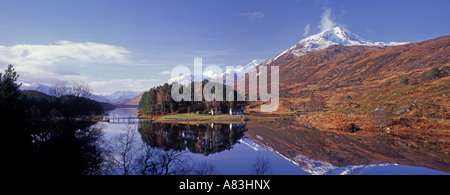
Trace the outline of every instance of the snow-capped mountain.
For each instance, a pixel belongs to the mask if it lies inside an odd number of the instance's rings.
[[[23,91],[26,90],[32,90],[37,91],[47,94],[51,93],[50,92],[50,87],[48,86],[36,83],[20,82],[22,83],[19,89]]]
[[[185,75],[173,78],[171,78],[164,83],[166,83],[170,85],[175,84],[173,83],[178,83],[184,85],[188,85],[193,81],[200,81],[204,79],[202,78],[205,78],[200,75],[195,75],[189,74],[191,75]]]
[[[123,100],[130,99],[131,99],[138,95],[139,93],[140,92],[132,91],[117,91],[111,94],[106,96],[107,99],[111,102],[119,102]]]
[[[260,64],[266,60],[264,59],[255,59],[249,63],[245,66],[235,67],[234,73],[236,74],[236,78],[232,73],[232,71],[222,70],[225,72],[221,74],[215,74],[214,72],[210,71],[205,71],[204,70],[203,75],[185,75],[173,78],[170,79],[165,82],[169,84],[179,83],[184,85],[188,85],[189,84],[193,81],[197,81],[208,80],[212,82],[229,84],[233,83],[236,79],[240,77]]]
[[[50,93],[50,87],[45,85],[36,83],[32,83],[22,82],[22,84],[20,88],[20,90],[24,91],[25,90],[31,90],[38,91],[44,93],[48,95],[52,95]],[[99,102],[111,103],[113,103],[109,100],[104,96],[100,95],[90,94],[88,98]]]
[[[229,84],[233,83],[235,80],[259,65],[268,66],[272,65],[272,63],[278,60],[281,63],[287,61],[317,50],[325,49],[333,45],[356,46],[371,46],[386,47],[407,44],[406,42],[391,42],[387,43],[383,42],[373,42],[362,38],[341,27],[335,27],[308,37],[300,41],[295,45],[276,56],[266,61],[263,59],[256,59],[244,66],[235,70],[236,76],[229,72],[227,72],[220,74],[216,74],[211,71],[204,71],[202,75],[185,75],[169,79],[166,83],[170,84],[177,83],[187,85],[194,81],[201,81],[205,79],[213,82]]]
[[[244,144],[256,151],[264,150],[268,150],[274,153],[296,165],[306,172],[312,175],[359,175],[364,174],[364,172],[372,168],[390,166],[395,166],[399,164],[383,163],[376,164],[354,165],[349,165],[341,167],[333,165],[327,162],[311,159],[303,155],[298,154],[298,155],[292,158],[287,157],[271,147],[261,143],[257,143],[248,138],[244,138],[239,140],[239,142]]]
[[[96,95],[91,93],[88,98],[99,102],[114,103],[118,103],[124,100],[128,100],[133,98],[139,94],[139,92],[129,91],[117,91],[109,95]],[[22,81],[22,86],[21,84],[20,90],[32,90],[37,91],[50,95],[50,87],[49,86],[37,83],[30,83]]]
[[[254,59],[254,60],[247,64],[247,65],[240,67],[235,67],[234,73],[233,75],[233,70],[229,71],[227,70],[226,69],[224,73],[218,75],[214,74],[209,74],[211,79],[210,80],[210,81],[218,83],[223,83],[229,85],[235,82],[237,79],[238,78],[242,76],[246,73],[253,69],[265,61],[265,59]]]
[[[391,42],[387,43],[383,42],[373,42],[362,38],[357,35],[352,33],[344,28],[340,27],[335,27],[330,29],[326,30],[315,35],[310,36],[300,41],[296,44],[273,58],[266,61],[261,65],[268,65],[283,56],[292,59],[306,54],[310,52],[318,50],[325,49],[333,45],[356,46],[377,46],[381,47],[394,46],[400,45],[407,44],[406,42]]]
[[[243,67],[242,71],[240,72],[245,73],[246,73],[255,67],[259,65],[266,60],[264,59],[254,59],[253,61],[248,64],[244,66]]]
[[[101,95],[90,94],[89,96],[89,100],[90,99],[94,100],[98,102],[113,103],[112,102],[108,100],[105,96]]]

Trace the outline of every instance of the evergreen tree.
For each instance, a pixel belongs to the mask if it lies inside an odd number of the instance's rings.
[[[19,89],[20,85],[16,83],[19,76],[13,67],[13,65],[9,65],[4,74],[0,74],[0,121],[2,125],[0,132],[1,155],[2,155],[0,168],[3,176],[4,173],[8,174],[10,173],[19,174],[28,172],[31,148],[31,140],[29,132],[27,131],[25,117],[25,105],[23,95]]]

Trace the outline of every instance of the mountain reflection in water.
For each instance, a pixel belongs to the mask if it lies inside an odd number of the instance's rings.
[[[450,161],[447,155],[424,150],[417,150],[400,141],[382,135],[369,138],[360,137],[350,134],[322,131],[314,129],[299,122],[291,121],[284,121],[280,122],[250,122],[246,124],[179,124],[144,122],[127,125],[123,124],[112,124],[104,123],[103,131],[107,140],[111,141],[116,136],[124,133],[126,129],[131,127],[137,131],[134,139],[138,142],[136,149],[141,149],[155,156],[149,165],[163,165],[167,159],[177,158],[176,163],[169,166],[170,170],[151,172],[145,174],[255,174],[251,170],[258,159],[266,159],[271,169],[268,173],[285,175],[290,174],[426,174],[448,174],[450,170]],[[135,116],[122,109],[111,116],[124,117]],[[147,162],[135,161],[135,167],[141,169]],[[109,172],[109,174],[123,174],[120,172]],[[197,168],[194,172],[185,171]],[[182,167],[189,163],[190,167]]]
[[[442,154],[431,151],[417,150],[400,141],[382,135],[371,138],[363,138],[350,135],[323,131],[313,129],[299,122],[262,122],[260,123],[250,123],[245,126],[249,129],[244,135],[256,143],[264,147],[269,148],[300,167],[305,171],[311,174],[418,174],[444,174],[450,172],[450,160],[446,154]],[[377,172],[368,172],[369,169],[379,171]]]

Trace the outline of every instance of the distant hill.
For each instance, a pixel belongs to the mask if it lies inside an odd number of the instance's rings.
[[[21,82],[20,90],[25,91],[25,90],[34,91],[43,92],[41,93],[49,94],[50,92],[50,87],[48,86],[36,83]]]
[[[39,102],[42,104],[42,103],[47,104],[51,103],[51,96],[48,95],[42,92],[33,90],[24,90],[23,93],[27,98],[30,101],[34,103]],[[103,110],[111,110],[115,108],[116,107],[112,104],[104,102],[99,102],[94,100],[94,101],[99,103],[103,108]]]
[[[138,106],[139,104],[139,102],[142,96],[145,92],[141,92],[143,93],[140,93],[134,97],[130,99],[126,99],[116,103],[116,106],[120,107],[121,106]]]
[[[23,94],[29,98],[41,101],[42,100],[47,100],[51,97],[50,96],[42,92],[33,90],[25,90],[24,89]]]
[[[109,95],[97,95],[90,93],[88,97],[90,99],[97,101],[97,102],[106,103],[105,105],[112,104],[110,105],[125,106],[137,106],[137,103],[138,105],[140,97],[137,101],[132,99],[139,95],[139,92],[133,91],[116,91]],[[22,82],[22,84],[20,88],[22,91],[37,91],[46,94],[50,94],[50,89],[51,87],[44,85],[36,83],[32,83]]]
[[[128,100],[132,99],[133,98],[139,94],[139,92],[133,91],[117,91],[109,95],[105,96],[109,101],[115,104],[121,104],[121,101]]]
[[[195,81],[196,82],[206,80],[217,83],[230,84],[232,84],[236,79],[233,73],[231,72],[227,72],[224,69],[222,74],[215,74],[214,72],[210,71],[203,72],[203,74],[201,75],[193,75],[195,74],[181,76],[173,78],[171,78],[165,82],[168,84],[171,85],[175,83],[179,83],[184,85],[188,85],[193,82]],[[235,73],[237,77],[240,77],[249,71],[253,69],[266,60],[263,59],[255,59],[246,65],[241,67],[242,68],[235,67],[234,73]]]
[[[38,91],[44,93],[48,95],[50,94],[50,87],[49,86],[37,83],[34,83],[22,82],[22,84],[20,88],[20,90],[24,91],[29,90],[34,91]],[[113,103],[106,97],[101,95],[97,95],[90,93],[88,98],[96,101],[98,102]]]

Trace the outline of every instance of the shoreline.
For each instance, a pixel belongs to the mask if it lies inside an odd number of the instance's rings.
[[[217,115],[195,114],[177,114],[173,115],[168,115],[152,117],[152,121],[156,122],[160,122],[189,123],[195,122],[200,123],[241,123],[254,122],[275,121],[295,121],[295,116],[291,115],[286,115],[260,116],[247,114],[241,115],[229,115],[225,114],[221,115]],[[140,116],[137,118],[144,119],[148,119],[148,116]]]
[[[257,113],[259,114],[229,115],[225,114],[221,115],[191,114],[177,114],[151,117],[145,116],[139,116],[140,119],[146,119],[153,122],[162,123],[198,124],[213,123],[230,124],[235,123],[244,124],[258,122],[297,122],[323,132],[333,132],[350,136],[359,139],[367,139],[379,136],[386,136],[398,141],[402,145],[418,150],[428,149],[446,155],[450,155],[450,144],[449,140],[450,136],[449,128],[450,124],[450,120],[446,119],[437,119],[418,117],[392,117],[392,124],[385,126],[381,128],[372,124],[370,117],[365,115],[345,114],[326,111],[327,112],[291,113],[265,114]],[[351,129],[356,127],[356,130]]]

